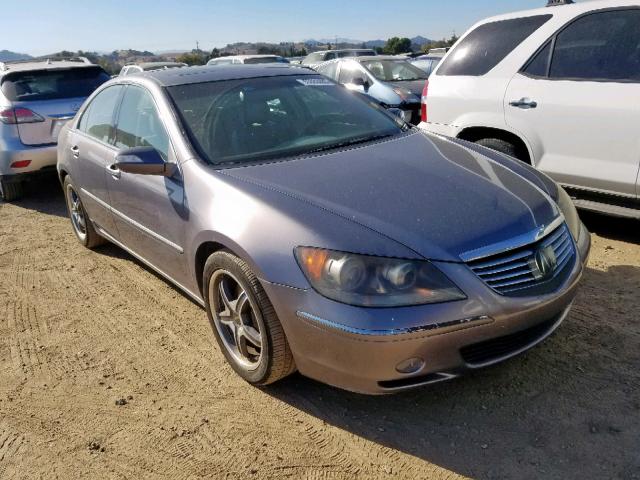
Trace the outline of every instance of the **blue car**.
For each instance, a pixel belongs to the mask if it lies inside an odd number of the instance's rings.
[[[154,269],[206,309],[217,343],[235,372],[253,385],[267,385],[296,372],[345,389],[372,394],[389,393],[441,381],[510,358],[539,343],[556,329],[568,313],[589,253],[590,237],[565,191],[547,177],[517,160],[473,144],[420,132],[359,95],[308,69],[282,65],[196,67],[165,70],[112,79],[97,90],[59,134],[58,173],[63,186],[74,233],[82,244],[92,249],[109,240]]]

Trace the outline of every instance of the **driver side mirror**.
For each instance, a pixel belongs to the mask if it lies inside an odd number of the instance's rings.
[[[167,163],[156,149],[152,147],[135,147],[122,150],[116,156],[114,166],[120,171],[133,174],[148,175],[170,177],[177,171],[177,165],[173,163]]]

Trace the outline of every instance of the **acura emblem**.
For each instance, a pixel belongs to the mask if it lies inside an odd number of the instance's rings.
[[[546,246],[536,251],[533,258],[529,262],[532,273],[535,279],[539,280],[547,278],[553,274],[557,266],[557,259],[554,251],[551,246]]]

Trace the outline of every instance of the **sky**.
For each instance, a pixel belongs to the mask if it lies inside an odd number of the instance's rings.
[[[109,51],[128,48],[153,51],[188,50],[196,47],[196,41],[205,51],[238,41],[259,42],[301,41],[312,38],[328,38],[341,37],[360,40],[386,39],[392,36],[423,36],[434,39],[449,37],[454,31],[459,35],[478,20],[497,14],[544,6],[547,0],[315,0],[99,0],[1,0],[3,33],[0,39],[0,48],[35,55],[42,55],[62,50]]]

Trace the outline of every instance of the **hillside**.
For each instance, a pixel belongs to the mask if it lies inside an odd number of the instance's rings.
[[[2,62],[20,60],[28,59],[32,58],[31,56],[6,50],[0,50],[0,62]]]

